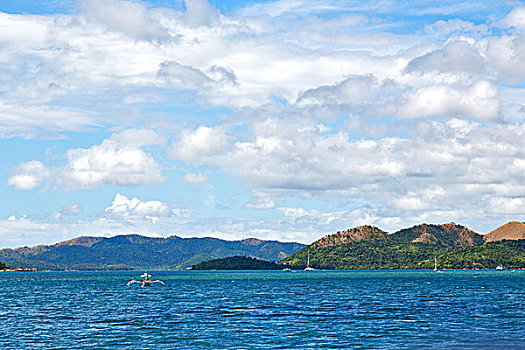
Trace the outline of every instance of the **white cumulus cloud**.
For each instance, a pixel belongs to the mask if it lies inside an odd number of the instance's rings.
[[[444,84],[421,87],[414,90],[405,92],[399,102],[398,113],[401,116],[411,117],[428,116],[444,116],[458,118],[464,118],[485,121],[495,120],[499,117],[500,105],[497,88],[488,81],[478,81],[469,86],[452,86]]]
[[[209,157],[220,154],[228,147],[228,138],[223,129],[219,127],[212,127],[200,126],[193,131],[189,130],[184,130],[181,134],[178,140],[170,145],[170,156],[173,158],[193,162],[199,162]]]
[[[105,216],[112,219],[129,221],[146,219],[156,223],[160,217],[166,217],[172,215],[173,213],[168,204],[160,201],[142,201],[135,197],[130,199],[123,195],[117,193],[111,205],[105,209]]]
[[[45,182],[62,185],[69,189],[82,188],[90,188],[102,185],[125,186],[137,186],[163,183],[166,177],[162,174],[162,169],[150,153],[143,148],[144,146],[162,144],[162,139],[151,130],[129,130],[121,133],[114,134],[108,139],[104,140],[101,144],[86,148],[72,149],[66,152],[67,164],[60,167],[46,167],[41,161],[31,161],[23,163],[13,168],[8,184],[24,190],[31,190]]]
[[[22,163],[11,170],[11,175],[8,180],[7,184],[23,190],[31,190],[35,188],[40,185],[50,177],[51,173],[49,169],[47,169],[43,163],[39,161],[29,161]]]

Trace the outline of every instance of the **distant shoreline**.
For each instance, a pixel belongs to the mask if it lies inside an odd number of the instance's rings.
[[[20,267],[18,268],[13,269],[9,268],[0,270],[0,272],[34,272],[38,270],[35,268],[28,268]]]
[[[27,269],[23,270],[11,269],[0,270],[0,273],[5,272],[7,273],[12,272],[44,272],[48,273],[57,272],[89,272],[134,272],[141,271],[172,272],[250,272],[284,272],[283,270],[253,269],[212,269],[206,270],[202,269],[198,270],[186,269],[158,269],[138,268],[140,269],[128,270],[47,270]],[[304,271],[304,269],[293,269],[289,272],[303,272],[311,274],[322,272],[364,272],[368,271],[387,272],[403,271],[426,272],[438,272],[431,269],[317,269],[314,271]],[[441,272],[468,271],[495,271],[502,272],[525,271],[525,268],[511,268],[502,270],[498,270],[494,268],[489,269],[442,269]]]

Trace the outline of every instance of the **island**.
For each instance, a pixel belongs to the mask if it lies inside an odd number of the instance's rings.
[[[215,259],[203,262],[192,266],[191,270],[281,270],[287,266],[273,262],[269,261],[262,260],[250,257],[238,256],[226,257],[228,258]]]
[[[461,225],[450,223],[438,225],[428,224],[421,224],[392,233],[388,233],[376,227],[367,225],[335,233],[324,237],[286,258],[277,263],[290,266],[295,269],[302,269],[306,267],[309,254],[312,267],[319,269],[472,269],[495,269],[501,265],[508,269],[525,269],[525,224],[520,222],[510,222],[485,235],[481,235]]]

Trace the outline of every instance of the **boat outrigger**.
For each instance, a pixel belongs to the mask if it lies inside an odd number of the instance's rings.
[[[128,286],[131,284],[136,283],[140,283],[142,288],[143,287],[149,286],[154,283],[159,283],[163,285],[165,284],[160,280],[152,280],[151,278],[152,276],[146,272],[139,277],[140,279],[141,280],[137,280],[133,279],[126,284]]]

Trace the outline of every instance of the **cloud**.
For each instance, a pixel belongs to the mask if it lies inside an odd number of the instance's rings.
[[[217,10],[210,5],[208,1],[204,0],[185,0],[186,12],[183,18],[185,23],[190,27],[209,26],[213,26],[218,24],[220,20],[219,14]]]
[[[161,25],[157,11],[147,9],[145,3],[141,1],[107,0],[80,0],[79,3],[83,11],[90,19],[102,24],[112,30],[124,33],[134,38],[145,40],[159,39],[162,40],[168,38],[168,30]]]
[[[403,215],[393,212],[389,207],[360,207],[349,210],[327,211],[297,207],[278,207],[281,214],[266,218],[193,218],[188,216],[185,210],[174,208],[168,203],[154,200],[146,201],[117,194],[112,203],[99,218],[91,220],[64,221],[54,215],[46,216],[21,215],[19,219],[13,216],[6,220],[0,220],[0,246],[12,248],[25,245],[49,244],[79,236],[78,231],[84,235],[103,236],[107,237],[122,234],[138,234],[156,237],[164,237],[174,234],[184,237],[214,237],[232,240],[254,237],[264,239],[310,243],[330,233],[366,224],[373,225],[390,232],[424,222],[437,224],[454,220],[470,227],[482,233],[488,232],[498,226],[505,219],[516,219],[514,213],[525,197],[518,198],[509,203],[504,200],[500,202],[494,201],[493,205],[503,204],[505,212],[500,209],[481,211],[471,208],[460,210],[436,209],[438,210],[416,211]]]
[[[105,209],[105,218],[110,218],[114,220],[122,221],[149,220],[153,223],[157,223],[160,217],[168,217],[174,214],[173,212],[168,204],[160,201],[142,201],[135,197],[131,199],[121,194],[117,193],[111,205]]]
[[[263,210],[268,209],[272,209],[276,207],[276,205],[272,199],[270,198],[262,198],[254,202],[250,202],[245,204],[244,207],[250,209],[261,209]]]
[[[66,155],[68,164],[60,169],[62,183],[69,187],[91,188],[101,185],[128,186],[137,186],[163,183],[166,179],[162,174],[161,168],[152,156],[141,147],[158,144],[160,140],[152,130],[132,130],[114,135],[100,144],[87,149],[82,148],[69,150]]]
[[[60,212],[67,215],[75,215],[83,212],[83,209],[81,205],[77,204],[71,204],[73,205],[63,206]]]
[[[171,144],[169,149],[171,158],[192,162],[199,162],[203,161],[207,158],[220,154],[228,147],[228,139],[221,127],[213,127],[199,126],[195,131],[186,130],[181,133],[179,140]]]
[[[500,116],[500,107],[501,103],[497,86],[489,81],[476,79],[484,69],[484,64],[479,54],[474,55],[478,60],[465,54],[466,51],[470,52],[472,48],[467,44],[458,44],[418,57],[409,62],[405,70],[406,76],[400,77],[398,81],[388,79],[381,82],[373,75],[353,75],[334,85],[325,85],[304,91],[296,100],[295,107],[304,109],[305,114],[313,108],[321,107],[325,110],[340,111],[363,117],[375,117],[392,116],[406,118],[449,117],[486,121],[497,120]],[[428,74],[418,79],[413,78],[413,74]]]
[[[336,1],[326,1],[322,3],[314,3],[307,1],[300,0],[290,1],[277,0],[264,3],[255,4],[242,9],[242,14],[249,16],[254,16],[264,14],[276,17],[288,13],[308,13],[306,14],[325,12],[337,9],[345,9],[341,5],[341,3]]]
[[[523,214],[523,209],[525,206],[525,196],[521,197],[491,197],[488,201],[488,207],[491,212],[496,214],[508,216],[511,215],[515,215],[519,216]]]
[[[373,75],[361,76],[354,75],[335,85],[323,86],[308,90],[302,93],[295,102],[299,105],[326,104],[339,105],[337,104],[356,105],[370,105],[378,95],[379,83]]]
[[[520,7],[513,9],[505,18],[505,24],[510,27],[515,27],[519,29],[525,29],[525,7]]]
[[[67,131],[86,131],[101,124],[97,117],[84,112],[68,108],[47,106],[22,105],[22,103],[15,105],[0,102],[0,137],[5,138],[19,137],[28,138],[36,138],[42,135],[51,135]]]
[[[38,161],[29,161],[22,163],[11,170],[11,174],[7,182],[7,184],[15,187],[22,190],[31,190],[41,185],[44,181],[50,177],[51,173],[45,166],[42,162]]]
[[[292,103],[300,96],[300,102],[340,108],[341,103],[350,113],[370,115],[379,102],[388,102],[393,87],[412,90],[428,85],[448,84],[458,76],[480,74],[476,79],[491,81],[483,65],[496,66],[503,80],[513,77],[512,72],[519,71],[521,60],[506,56],[492,58],[486,62],[479,59],[486,56],[485,47],[493,48],[495,57],[499,46],[513,46],[506,50],[519,56],[519,45],[496,41],[487,47],[485,36],[469,37],[469,31],[462,37],[452,37],[445,46],[437,49],[435,39],[419,32],[411,35],[397,34],[385,23],[378,22],[359,6],[335,1],[317,6],[306,2],[275,2],[250,6],[235,15],[222,15],[205,0],[186,1],[186,12],[146,4],[140,1],[110,0],[83,0],[75,13],[56,16],[20,16],[4,15],[6,24],[0,40],[7,48],[0,58],[6,67],[2,72],[11,92],[6,104],[16,107],[22,95],[40,103],[32,107],[49,111],[50,117],[39,125],[40,129],[55,128],[60,132],[100,124],[100,120],[110,123],[120,121],[108,109],[130,108],[128,103],[156,88],[168,94],[174,90],[196,92],[198,103],[205,106],[258,107],[275,99]],[[411,60],[407,70],[413,74],[438,71],[450,75],[432,78],[405,76],[404,69]],[[68,107],[62,114],[69,117],[52,124],[51,113],[63,107],[65,100]],[[165,102],[161,94],[156,94],[156,98],[136,103],[139,108]],[[449,20],[445,25],[469,29],[470,22]],[[30,129],[32,124],[17,116],[15,125],[20,129]],[[172,99],[171,103],[187,105],[187,101]],[[330,13],[338,16],[315,16],[316,13]],[[374,11],[389,11],[373,5]],[[392,115],[389,111],[380,110],[381,115]],[[338,11],[352,9],[351,14]],[[509,15],[509,24],[516,15]],[[39,131],[37,127],[33,127],[33,134]],[[271,12],[275,17],[262,14]]]
[[[393,138],[387,138],[381,141],[363,140],[350,142],[348,136],[342,133],[323,135],[317,126],[303,127],[291,121],[283,121],[273,118],[269,118],[253,126],[254,137],[253,141],[236,142],[233,148],[221,157],[209,158],[206,162],[217,166],[226,172],[241,178],[256,189],[293,190],[309,192],[324,191],[337,188],[351,188],[359,183],[375,182],[405,173],[405,164],[394,157],[390,157],[393,149],[400,147],[404,140]]]
[[[182,179],[182,181],[189,184],[196,185],[203,184],[208,182],[208,175],[201,173],[186,173]]]
[[[158,72],[158,76],[166,81],[167,83],[180,86],[184,88],[189,88],[194,89],[203,88],[211,84],[212,80],[199,70],[189,66],[182,65],[173,61],[166,61],[160,64],[160,68]]]
[[[462,34],[471,34],[476,35],[487,34],[489,30],[488,26],[484,24],[480,24],[476,25],[471,22],[462,20],[457,18],[446,20],[439,20],[434,23],[425,25],[424,29],[426,33],[433,34],[438,34],[446,37],[453,33]]]
[[[156,184],[164,182],[166,179],[162,173],[162,169],[149,152],[143,149],[144,146],[162,144],[162,140],[157,134],[150,130],[136,130],[132,129],[120,133],[114,134],[100,144],[87,148],[72,149],[66,152],[67,164],[60,167],[46,167],[41,161],[32,161],[23,163],[13,169],[8,184],[24,190],[31,190],[46,182],[64,186],[68,189],[85,188],[91,188],[102,185],[109,185],[126,187]]]
[[[207,70],[207,74],[200,70],[190,66],[185,66],[173,61],[165,61],[160,64],[160,67],[157,76],[171,85],[186,89],[191,89],[196,90],[210,88],[219,88],[222,86],[227,85],[236,86],[237,82],[237,79],[233,71],[219,66],[213,65]]]
[[[287,1],[259,2],[223,15],[207,1],[186,1],[184,10],[165,8],[141,1],[84,0],[73,13],[46,15],[0,15],[0,137],[35,138],[69,136],[68,131],[102,131],[132,128],[91,146],[74,146],[63,154],[63,165],[53,165],[46,159],[22,158],[12,170],[7,185],[26,190],[57,188],[70,190],[108,185],[126,187],[169,183],[170,168],[176,165],[183,182],[197,184],[212,180],[216,169],[251,186],[252,198],[245,208],[270,208],[296,197],[317,199],[320,207],[341,202],[341,212],[305,206],[266,221],[232,218],[202,220],[149,214],[162,219],[154,229],[150,218],[129,223],[112,212],[101,216],[106,222],[85,222],[64,230],[105,233],[113,226],[119,232],[169,233],[175,229],[227,237],[246,234],[304,240],[316,234],[369,220],[390,227],[428,218],[451,219],[455,216],[488,222],[500,209],[513,214],[523,197],[524,117],[525,42],[523,36],[523,9],[499,2],[472,10],[472,3],[465,1],[452,7],[441,4],[370,3]],[[33,217],[17,221],[4,232],[44,233],[60,227]],[[445,13],[449,19],[436,21],[436,15]],[[134,129],[138,125],[159,130]],[[66,211],[56,209],[66,221]],[[217,203],[225,201],[217,195]]]
[[[264,198],[273,197],[338,198],[351,204],[366,203],[374,207],[385,208],[379,215],[387,216],[428,218],[434,213],[439,217],[453,221],[452,214],[463,215],[468,220],[485,215],[496,215],[487,198],[492,197],[525,196],[525,188],[519,179],[525,163],[525,128],[519,125],[485,125],[458,119],[440,122],[436,121],[410,121],[410,133],[403,127],[404,136],[385,136],[372,139],[357,139],[341,131],[326,134],[312,124],[309,129],[305,120],[298,124],[296,120],[269,118],[253,126],[253,140],[238,142],[221,156],[207,158],[203,164],[214,165],[226,173],[241,179],[258,193],[257,197],[262,199],[249,204],[247,208],[263,207],[272,203]]]
[[[57,221],[66,222],[70,221],[71,218],[76,217],[83,212],[83,207],[79,204],[74,204],[70,205],[64,206],[59,210],[55,210],[53,213],[54,219]]]
[[[495,68],[501,80],[513,84],[518,84],[524,81],[525,77],[525,37],[521,36],[503,36],[501,37],[491,38],[488,43],[487,51],[487,55],[491,63]]]
[[[475,47],[463,40],[459,40],[450,42],[442,48],[416,58],[409,62],[406,68],[406,72],[430,72],[435,71],[441,73],[446,73],[446,72],[471,74],[475,76],[480,76],[484,69],[484,63],[483,59]]]
[[[498,90],[494,85],[487,81],[478,81],[473,84],[468,86],[451,86],[445,84],[426,86],[405,92],[398,103],[397,114],[403,117],[421,117],[432,116],[437,117],[442,116],[458,118],[464,118],[485,121],[495,120],[499,117],[500,107],[500,101],[498,97]]]

